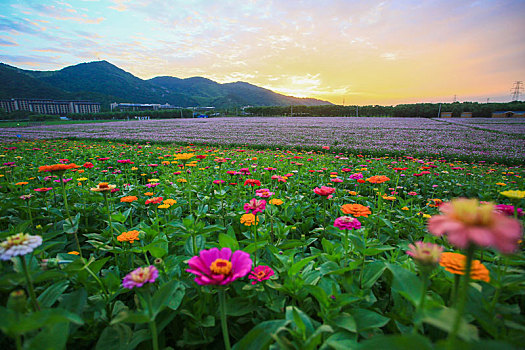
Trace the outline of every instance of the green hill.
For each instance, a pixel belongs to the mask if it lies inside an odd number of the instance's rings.
[[[195,77],[184,79],[166,76],[162,76],[147,80],[143,80],[129,73],[106,61],[96,61],[67,67],[56,71],[42,71],[24,70],[4,64],[0,64],[0,77],[5,84],[0,85],[0,98],[12,98],[21,97],[60,99],[86,99],[102,103],[104,110],[113,102],[153,103],[168,104],[185,107],[196,106],[234,107],[249,105],[255,106],[286,105],[323,105],[331,103],[314,99],[303,99],[281,95],[266,89],[242,82],[222,84],[200,77]]]

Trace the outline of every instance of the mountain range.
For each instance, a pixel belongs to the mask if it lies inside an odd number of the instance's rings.
[[[26,70],[0,63],[0,99],[18,98],[66,99],[87,100],[101,102],[103,111],[108,109],[111,102],[151,103],[169,104],[182,107],[199,106],[213,106],[219,108],[229,108],[249,105],[254,106],[274,106],[303,105],[310,106],[331,104],[330,102],[309,98],[300,98],[282,95],[261,87],[244,82],[237,82],[221,84],[203,77],[193,77],[184,79],[168,76],[161,76],[146,80],[141,79],[106,61],[96,61],[66,67],[55,71],[46,71]]]

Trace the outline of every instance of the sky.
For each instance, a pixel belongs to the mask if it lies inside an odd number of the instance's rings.
[[[355,105],[395,105],[401,103],[471,101],[507,102],[511,100],[511,90],[515,81],[525,81],[525,1],[451,0],[418,1],[298,0],[163,0],[0,0],[0,62],[30,70],[57,70],[77,63],[105,60],[143,79],[166,75],[182,78],[201,76],[222,83],[244,81],[287,95],[322,99],[336,104]]]

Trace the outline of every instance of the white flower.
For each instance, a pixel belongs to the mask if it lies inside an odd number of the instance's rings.
[[[0,243],[0,260],[8,260],[12,258],[12,257],[25,255],[33,251],[34,249],[42,244],[42,237],[38,235],[34,236],[27,234],[19,233],[8,237],[6,241]]]

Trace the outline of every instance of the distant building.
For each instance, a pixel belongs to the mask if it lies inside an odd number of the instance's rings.
[[[452,116],[452,112],[441,112],[441,118],[451,118]]]
[[[88,113],[96,113],[100,112],[100,103],[88,101],[73,101],[61,100],[39,99],[15,98],[12,99],[0,100],[0,107],[9,112],[20,110],[29,111],[39,114],[60,115],[65,115],[73,113],[77,113],[81,114]]]
[[[174,106],[167,103],[165,104],[151,104],[129,103],[117,103],[115,102],[110,104],[111,111],[134,111],[151,110],[174,109],[182,109],[183,107]]]
[[[525,111],[496,111],[492,113],[492,118],[506,118],[521,117],[525,117]]]
[[[472,118],[472,112],[462,112],[461,114],[461,118]]]

